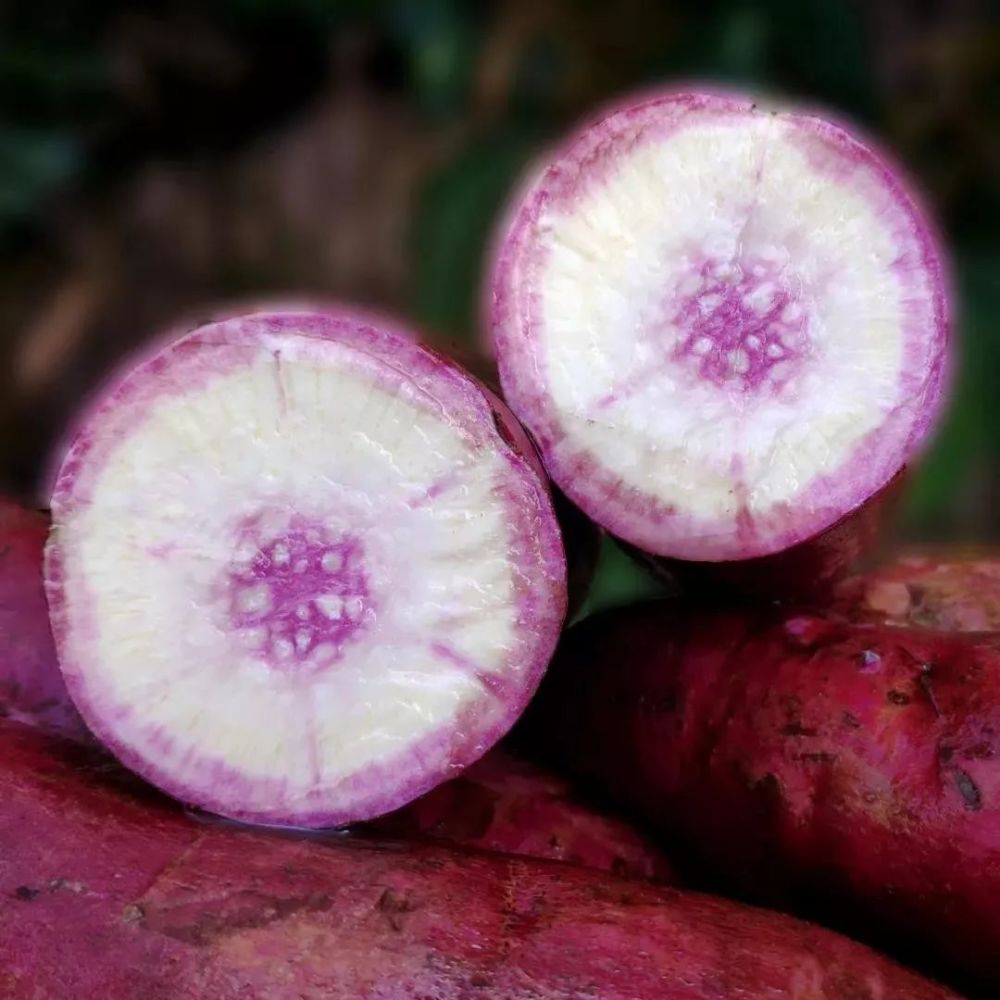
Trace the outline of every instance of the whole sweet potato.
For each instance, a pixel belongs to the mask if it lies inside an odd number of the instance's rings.
[[[408,806],[371,824],[376,832],[423,837],[508,854],[553,859],[633,877],[649,878],[664,883],[676,882],[676,876],[664,852],[622,820],[604,815],[576,799],[568,782],[502,750],[494,750],[455,779],[436,788]]]
[[[595,780],[649,823],[676,836],[712,875],[712,884],[829,921],[994,990],[1000,980],[1000,635],[959,636],[932,630],[857,623],[816,615],[693,610],[661,602],[599,615],[570,630],[525,724],[525,731],[567,768]]]
[[[554,864],[443,850],[253,831],[219,823],[200,824],[95,751],[14,723],[0,723],[0,993],[8,998],[265,998],[433,1000],[641,1000],[744,997],[930,1000],[952,995],[848,939],[787,917],[707,897]]]

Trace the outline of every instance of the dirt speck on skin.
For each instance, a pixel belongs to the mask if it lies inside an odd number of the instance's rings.
[[[982,809],[982,796],[979,787],[968,773],[960,768],[954,768],[954,777],[956,785],[967,807],[974,812]]]
[[[13,896],[19,900],[27,902],[32,901],[40,894],[41,890],[30,887],[26,885],[22,885],[14,889]]]
[[[932,668],[930,664],[921,664],[921,672],[919,676],[919,682],[936,716],[940,718],[942,715],[941,709],[932,686],[931,677]]]
[[[793,736],[817,736],[818,730],[813,727],[802,726],[800,722],[793,722],[786,725],[782,730],[782,735]]]
[[[837,755],[833,753],[822,751],[816,752],[808,752],[793,756],[793,758],[807,763],[815,763],[830,764],[835,763],[837,759]]]

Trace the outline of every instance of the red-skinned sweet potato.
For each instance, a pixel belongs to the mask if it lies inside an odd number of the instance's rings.
[[[385,843],[293,837],[213,823],[198,823],[97,752],[12,722],[0,723],[0,874],[5,897],[0,909],[0,986],[5,997],[17,998],[214,997],[484,1000],[491,998],[637,1000],[736,997],[928,999],[952,996],[946,990],[831,932],[781,916],[710,897],[590,873],[564,865]]]
[[[374,831],[412,837],[427,837],[446,842],[509,854],[564,861],[625,876],[646,878],[673,884],[677,878],[666,855],[653,842],[619,819],[603,815],[576,799],[568,782],[504,751],[496,749],[452,781],[438,787],[410,805],[371,824]]]
[[[711,872],[712,884],[829,921],[939,968],[996,989],[1000,975],[1000,635],[957,636],[930,630],[848,622],[831,616],[738,611],[700,611],[666,603],[652,603],[594,617],[569,631],[522,731],[577,775],[590,777],[651,824],[676,837]]]
[[[0,715],[39,725],[80,738],[85,737],[86,729],[69,699],[57,662],[43,589],[42,568],[43,552],[50,521],[45,514],[27,509],[10,500],[0,498]]]

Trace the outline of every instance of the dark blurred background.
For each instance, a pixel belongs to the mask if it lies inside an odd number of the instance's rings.
[[[504,199],[523,166],[580,116],[622,90],[659,81],[702,79],[821,103],[849,117],[894,149],[918,181],[950,242],[955,262],[961,364],[952,409],[918,474],[901,520],[903,536],[924,540],[1000,540],[1000,25],[989,0],[615,0],[393,0],[369,3],[326,0],[234,0],[146,3],[7,0],[0,13],[0,488],[32,496],[50,443],[80,399],[116,359],[170,322],[231,298],[302,291],[351,299],[404,312],[444,343],[475,342],[483,250]],[[611,571],[609,587],[634,585]]]

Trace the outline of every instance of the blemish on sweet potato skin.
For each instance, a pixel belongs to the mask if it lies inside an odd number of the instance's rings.
[[[955,782],[968,808],[974,811],[982,809],[982,794],[977,784],[967,772],[960,768],[954,768]]]
[[[419,907],[419,903],[405,895],[399,895],[392,890],[387,888],[380,897],[376,905],[379,912],[385,915],[390,927],[396,932],[400,932],[404,929],[406,916],[411,913]]]
[[[517,996],[537,1000],[673,1000],[727,996],[862,997],[883,1000],[946,1000],[954,995],[843,937],[782,915],[635,880],[621,880],[561,864],[414,845],[390,845],[338,836],[301,838],[228,824],[200,822],[155,792],[142,796],[131,779],[115,779],[97,754],[17,723],[0,722],[0,842],[5,845],[2,871],[11,891],[53,888],[0,907],[0,993],[11,1000],[42,996],[105,1000],[110,997],[175,998],[318,997],[340,1000],[434,997],[443,1000]]]
[[[1000,631],[1000,549],[967,547],[947,549],[927,549],[904,552],[885,565],[843,580],[832,595],[832,611],[854,621],[922,628],[945,632],[981,632]]]

